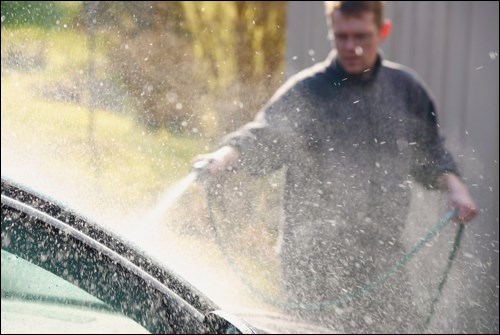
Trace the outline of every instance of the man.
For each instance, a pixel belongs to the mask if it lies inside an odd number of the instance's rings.
[[[458,173],[456,163],[444,147],[438,129],[434,103],[425,86],[413,72],[399,65],[383,60],[378,52],[380,44],[390,33],[390,22],[383,19],[383,3],[379,1],[340,1],[327,3],[326,12],[335,48],[326,60],[294,76],[282,86],[251,122],[226,137],[221,148],[211,154],[199,156],[195,159],[207,159],[211,162],[207,169],[214,177],[234,168],[260,175],[282,168],[286,169],[282,250],[283,278],[291,309],[299,308],[307,316],[345,332],[414,332],[415,310],[405,273],[398,273],[383,286],[349,303],[337,304],[338,299],[365,287],[390,268],[405,252],[400,239],[408,210],[413,180],[430,189],[440,189],[448,193],[449,205],[457,210],[453,221],[465,223],[476,215],[477,209]]]

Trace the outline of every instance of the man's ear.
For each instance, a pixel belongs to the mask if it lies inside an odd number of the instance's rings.
[[[381,29],[381,39],[383,40],[388,37],[391,31],[392,25],[392,21],[391,23],[390,19],[386,19],[383,24],[382,28]]]

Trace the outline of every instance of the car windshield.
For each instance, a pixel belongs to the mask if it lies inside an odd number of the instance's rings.
[[[319,96],[304,94],[297,101],[294,89],[281,100],[293,106],[264,119],[262,112],[281,96],[273,94],[302,68],[335,56],[326,40],[324,17],[324,4],[299,2],[97,1],[2,1],[1,26],[1,172],[3,176],[61,203],[134,246],[187,281],[220,307],[264,331],[283,333],[328,333],[352,329],[377,332],[379,326],[389,333],[404,323],[414,331],[433,330],[438,332],[498,330],[498,306],[489,301],[498,295],[498,148],[480,127],[492,115],[477,117],[459,108],[491,114],[492,106],[497,120],[484,125],[498,135],[498,41],[479,56],[462,52],[462,35],[473,37],[492,28],[467,31],[458,24],[469,7],[441,5],[435,15],[450,15],[449,27],[431,26],[440,34],[427,33],[421,26],[415,35],[408,22],[428,20],[399,20],[401,35],[393,34],[402,47],[383,43],[384,51],[422,66],[437,93],[449,100],[437,100],[444,113],[437,124],[431,99],[426,105],[433,110],[426,117],[451,133],[453,153],[478,204],[484,225],[472,224],[458,253],[458,225],[449,224],[451,216],[434,185],[420,185],[411,171],[404,171],[392,189],[384,188],[385,177],[393,177],[397,159],[410,157],[422,144],[406,137],[413,117],[405,114],[424,90],[402,102],[398,94],[406,94],[411,84],[369,85],[377,72],[366,68],[361,75],[347,77],[339,62],[312,68],[327,80],[309,83]],[[250,138],[259,142],[242,161],[253,163],[255,169],[224,168],[225,178],[208,179],[206,165],[213,160],[196,160],[230,142],[234,148]],[[2,248],[2,300],[4,296],[4,259],[9,278],[28,277],[29,266]],[[405,123],[395,133],[394,143],[379,137],[364,141],[363,123],[376,131]],[[73,299],[98,306],[106,305],[86,293],[58,283]],[[277,167],[253,154],[260,150],[293,157]],[[345,59],[356,69],[356,59],[377,51],[357,46]],[[273,121],[279,124],[267,143],[260,143],[259,131]],[[353,122],[350,108],[360,113],[375,110],[383,114],[383,121],[361,116]],[[417,55],[427,35],[433,35],[431,57]],[[390,16],[402,11],[410,18],[413,8],[388,3]],[[353,84],[360,86],[324,102],[325,95]],[[313,29],[326,51],[307,46]],[[332,115],[320,115],[322,103],[326,105],[344,121],[335,123]],[[357,96],[365,89],[384,94],[372,100]],[[378,57],[375,64],[395,72],[400,68]],[[227,137],[245,125],[243,140],[237,142]],[[479,90],[476,95],[461,96],[458,86]],[[359,299],[368,308],[361,313],[348,303]],[[101,324],[123,322],[118,316],[109,314]],[[337,135],[354,136],[352,143],[336,142]],[[407,323],[401,315],[411,315],[410,306],[419,312]],[[51,276],[35,269],[32,280]],[[377,210],[390,219],[376,223]],[[488,85],[494,95],[482,92],[483,79]],[[23,308],[13,302],[8,309],[16,313]],[[482,2],[481,12],[497,13]],[[340,228],[354,225],[352,236]],[[429,57],[444,62],[427,66]],[[296,215],[293,222],[284,219],[289,212]],[[461,326],[454,329],[450,320],[459,320]],[[356,16],[344,20],[348,29]],[[428,13],[423,1],[419,16]],[[490,314],[482,320],[479,316],[485,309]],[[459,295],[467,286],[467,300]],[[336,217],[349,209],[345,220]],[[468,66],[462,78],[462,60]],[[11,282],[13,295],[20,288]],[[315,133],[331,131],[332,137]],[[2,302],[2,321],[7,312]],[[294,76],[294,83],[307,75]],[[51,297],[50,290],[39,288]],[[495,19],[474,21],[499,22]]]

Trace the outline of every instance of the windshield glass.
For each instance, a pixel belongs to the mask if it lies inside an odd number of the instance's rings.
[[[46,333],[56,333],[62,331],[69,333],[148,333],[143,327],[129,319],[117,313],[113,313],[112,308],[90,294],[47,271],[23,259],[2,250],[1,254],[2,278],[2,332],[9,333],[32,333],[34,324],[36,324],[37,332]]]

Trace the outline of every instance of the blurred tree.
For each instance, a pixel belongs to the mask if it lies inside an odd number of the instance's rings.
[[[165,127],[175,133],[200,133],[219,138],[224,132],[232,130],[251,118],[281,82],[284,65],[285,23],[285,2],[175,2],[135,1],[125,2],[99,1],[96,11],[95,24],[109,36],[106,43],[111,45],[111,67],[113,75],[124,84],[137,109],[137,118],[151,130]]]
[[[208,73],[207,83],[215,97],[214,105],[215,115],[219,125],[217,129],[223,133],[230,131],[252,118],[265,101],[269,99],[271,93],[282,83],[284,66],[286,2],[233,1],[229,2],[183,2],[186,25],[192,39],[196,57],[200,60],[204,73]]]
[[[189,124],[197,124],[197,116],[194,110],[191,97],[194,92],[203,90],[203,86],[196,83],[191,48],[183,32],[182,7],[179,2],[132,1],[126,2],[99,1],[94,22],[100,29],[100,33],[106,35],[105,41],[110,47],[109,73],[121,83],[133,102],[136,118],[150,130],[166,128],[175,133],[184,133]]]
[[[182,2],[185,12],[185,25],[189,32],[194,50],[194,55],[198,61],[199,70],[207,84],[210,100],[197,111],[202,114],[202,120],[207,120],[206,114],[215,120],[213,139],[218,140],[226,133],[234,130],[254,117],[256,113],[272,95],[284,79],[283,73],[284,69],[286,2],[255,2],[239,1],[223,2]],[[219,201],[215,202],[216,212],[221,214],[217,221],[226,236],[230,236],[237,250],[237,245],[254,255],[259,254],[255,250],[267,251],[267,255],[272,254],[272,248],[262,246],[266,239],[263,227],[267,227],[271,236],[277,235],[281,210],[281,194],[278,190],[282,176],[279,172],[270,178],[250,179],[245,174],[235,174],[222,185]],[[261,248],[251,247],[252,238],[258,238]]]

